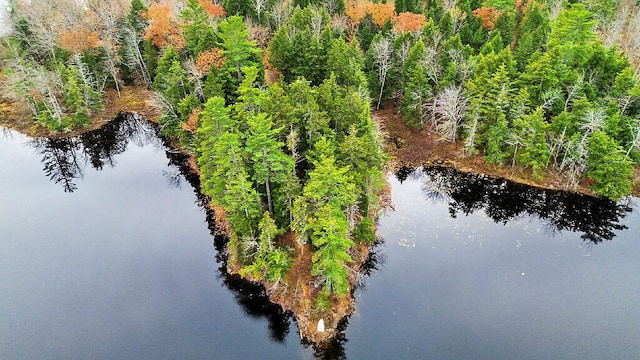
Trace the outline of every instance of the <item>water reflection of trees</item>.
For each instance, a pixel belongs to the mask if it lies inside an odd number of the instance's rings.
[[[187,156],[177,152],[166,152],[170,165],[176,167],[194,190],[199,204],[205,211],[209,230],[213,237],[213,244],[216,251],[216,260],[220,264],[219,271],[220,277],[224,284],[233,294],[237,302],[245,313],[254,318],[262,318],[268,321],[269,335],[272,340],[283,343],[290,331],[291,324],[293,320],[293,314],[288,311],[284,311],[281,306],[271,302],[265,288],[260,284],[250,282],[236,275],[229,274],[226,269],[227,253],[226,248],[227,238],[217,234],[213,212],[208,206],[208,199],[200,191],[200,178],[194,174],[187,164]],[[313,348],[315,359],[346,359],[345,345],[347,341],[345,331],[349,320],[344,318],[338,327],[338,335],[330,343],[318,348],[313,344],[303,341],[302,345]],[[374,271],[383,260],[376,252],[372,252],[369,258],[361,270],[364,277]]]
[[[200,193],[200,179],[188,166],[188,157],[183,153],[171,150],[163,141],[155,125],[134,114],[126,114],[112,121],[100,129],[73,138],[38,138],[31,141],[32,145],[41,156],[45,174],[54,182],[63,186],[65,192],[74,192],[77,188],[76,180],[81,179],[88,165],[97,170],[116,165],[116,156],[125,152],[130,143],[140,146],[152,145],[164,149],[171,169],[164,173],[170,186],[180,186],[183,179],[191,185],[196,195],[197,201],[206,214],[207,224],[214,239],[213,244],[216,251],[216,260],[220,265],[219,272],[221,280],[233,294],[237,302],[246,314],[255,318],[263,318],[268,321],[269,333],[271,340],[283,343],[290,331],[293,314],[283,310],[281,306],[271,302],[267,293],[262,285],[247,281],[238,276],[229,274],[226,270],[227,253],[226,248],[227,239],[216,234],[213,210],[208,207],[208,199]],[[303,345],[313,347],[314,357],[321,359],[346,359],[345,345],[347,341],[345,331],[349,320],[345,318],[338,328],[339,335],[329,343],[319,348],[303,341]],[[374,250],[361,270],[363,278],[375,271],[383,260]]]
[[[114,156],[125,152],[130,142],[138,146],[153,145],[162,147],[162,141],[155,126],[136,114],[127,114],[119,117],[99,129],[85,133],[77,137],[67,138],[36,138],[31,141],[32,145],[42,157],[43,171],[50,180],[62,186],[66,192],[74,192],[77,188],[76,180],[82,178],[85,169],[88,164],[96,170],[102,170],[105,166],[114,167]]]
[[[632,210],[628,203],[616,203],[605,198],[598,198],[574,193],[537,188],[515,183],[502,179],[491,178],[485,175],[462,173],[450,168],[436,167],[429,167],[412,173],[406,169],[398,175],[401,180],[416,174],[424,179],[423,190],[426,196],[432,199],[443,199],[449,203],[449,213],[454,218],[461,214],[467,215],[481,210],[489,217],[496,222],[504,224],[522,215],[535,216],[542,220],[550,232],[568,231],[582,233],[581,239],[595,243],[613,239],[616,231],[628,229],[619,222]]]

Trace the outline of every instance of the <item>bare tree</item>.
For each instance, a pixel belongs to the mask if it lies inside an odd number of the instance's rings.
[[[326,9],[329,14],[333,14],[337,12],[338,10],[339,5],[339,1],[337,0],[323,0],[322,4],[321,6]]]
[[[332,17],[331,21],[331,25],[332,29],[336,32],[346,32],[349,27],[349,20],[347,16],[339,14],[334,14]]]
[[[469,99],[465,95],[461,86],[450,85],[436,95],[433,101],[434,105],[433,109],[437,118],[436,123],[436,131],[448,141],[452,142],[456,140],[457,131],[463,120],[469,105]]]
[[[320,9],[314,9],[310,23],[311,31],[312,29],[312,34],[317,38],[319,38],[322,32],[322,31],[326,25],[324,21],[324,16],[323,18],[324,12]]]
[[[640,116],[632,125],[632,133],[634,133],[635,134],[630,146],[626,153],[626,156],[630,156],[629,155],[634,148],[640,148]]]
[[[276,31],[283,25],[287,23],[291,17],[294,9],[292,5],[291,1],[281,1],[275,3],[271,8],[270,12],[274,20],[275,28]]]
[[[396,55],[398,58],[400,64],[404,64],[408,56],[410,50],[413,44],[413,42],[408,38],[404,37],[401,44],[396,53]]]
[[[122,60],[125,65],[136,72],[140,79],[141,77],[148,87],[151,87],[152,81],[143,56],[140,46],[142,39],[140,35],[132,27],[127,24],[121,28],[121,32]]]
[[[120,61],[119,54],[118,32],[119,28],[118,19],[122,17],[126,11],[126,4],[121,0],[101,1],[103,0],[88,0],[88,5],[95,13],[96,19],[98,24],[97,29],[99,34],[101,46],[106,50],[107,55],[104,62],[105,69],[112,79],[116,88],[119,97],[120,95],[120,89],[118,75],[117,63]]]
[[[426,47],[424,54],[420,60],[420,64],[421,64],[427,76],[434,84],[438,84],[442,73],[442,69],[439,60],[439,55],[434,47]]]
[[[582,174],[588,169],[587,159],[588,155],[588,140],[593,133],[603,127],[606,119],[606,115],[602,109],[593,110],[591,108],[585,115],[583,119],[584,121],[580,128],[582,134],[579,139],[569,139],[563,145],[564,155],[561,162],[558,164],[559,170],[564,171],[567,175],[569,186],[576,187]]]
[[[251,0],[252,6],[253,4],[255,11],[256,9],[257,18],[258,22],[260,22],[262,13],[266,10],[265,5],[269,4],[268,3],[268,0]]]
[[[564,109],[567,110],[569,106],[577,96],[582,90],[584,83],[584,74],[581,74],[576,80],[574,84],[569,86],[567,89],[567,93],[564,106]]]
[[[202,79],[205,75],[200,72],[191,58],[183,63],[189,79],[189,83],[193,84],[193,94],[200,99],[204,99],[204,85]]]
[[[467,15],[467,13],[456,6],[455,6],[448,11],[451,16],[452,21],[453,25],[453,34],[457,34],[460,30],[464,25],[466,21]]]
[[[393,41],[387,37],[383,37],[372,45],[372,52],[374,63],[378,69],[378,79],[380,83],[380,90],[376,108],[379,109],[384,89],[387,74],[392,65]]]

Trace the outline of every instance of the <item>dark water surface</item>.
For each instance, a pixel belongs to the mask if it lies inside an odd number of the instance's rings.
[[[366,279],[364,289],[357,292],[357,313],[349,320],[347,354],[358,352],[357,358],[492,359],[640,359],[640,217],[636,208],[637,198],[625,205],[564,193],[538,190],[480,176],[469,176],[445,169],[429,169],[424,173],[404,174],[390,178],[395,209],[380,220],[379,233],[383,240],[379,270]]]
[[[356,313],[348,320],[342,337],[329,352],[318,353],[300,343],[294,321],[267,300],[261,289],[229,276],[220,269],[222,242],[215,241],[198,197],[179,166],[181,158],[162,144],[155,128],[138,119],[116,120],[106,129],[69,140],[34,140],[15,133],[0,132],[0,359],[308,359],[318,355],[362,359],[640,359],[640,217],[636,208],[637,199],[619,204],[556,192],[545,192],[483,177],[459,174],[443,168],[390,176],[395,211],[387,211],[379,223],[381,242],[368,265],[371,273],[356,292]]]
[[[141,121],[115,122],[112,128],[67,141],[34,140],[15,133],[0,136],[0,359],[208,359],[311,358],[311,351],[300,346],[295,325],[291,327],[292,336],[286,336],[287,327],[275,306],[266,306],[260,292],[222,274],[206,218],[193,189],[167,160],[167,154],[153,127]]]

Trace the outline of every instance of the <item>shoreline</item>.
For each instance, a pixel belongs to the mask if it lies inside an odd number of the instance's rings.
[[[478,155],[465,156],[462,144],[441,141],[438,136],[427,129],[417,129],[407,126],[393,108],[385,108],[373,111],[371,117],[383,132],[383,146],[390,157],[387,170],[394,172],[402,167],[417,168],[425,166],[441,166],[450,167],[465,173],[483,174],[534,187],[571,192],[594,196],[583,179],[576,188],[569,188],[556,173],[547,170],[539,180],[533,177],[531,170],[517,166],[488,164]],[[353,293],[358,283],[358,274],[369,257],[371,249],[375,244],[356,244],[352,249],[349,277],[350,293],[340,298],[331,297],[331,310],[320,313],[312,304],[318,292],[313,285],[313,279],[310,274],[311,261],[311,250],[309,244],[298,244],[293,233],[287,233],[278,241],[294,249],[294,264],[283,283],[272,284],[263,279],[242,278],[250,282],[262,285],[271,301],[292,314],[298,327],[301,340],[319,348],[330,346],[333,339],[339,334],[342,325],[355,311]],[[156,123],[161,109],[153,102],[152,91],[138,87],[124,87],[119,98],[114,90],[108,93],[105,108],[96,114],[92,123],[85,128],[51,135],[47,129],[37,125],[26,126],[25,114],[20,115],[19,108],[10,109],[19,121],[14,123],[5,115],[8,102],[0,97],[0,116],[0,124],[33,137],[69,137],[100,128],[122,113],[138,113],[149,121]],[[192,174],[200,177],[194,154],[176,147],[178,151],[187,156],[186,166]],[[230,274],[240,276],[240,266],[229,256],[226,262],[226,271]],[[386,192],[382,197],[382,208],[391,202]],[[640,194],[638,182],[634,181],[633,196]],[[211,220],[219,224],[223,212],[219,212]],[[320,318],[326,327],[322,332],[317,331]],[[639,172],[636,168],[635,175],[637,180]],[[231,248],[227,242],[227,252]]]
[[[461,141],[451,142],[444,141],[427,127],[422,129],[413,128],[404,123],[394,107],[387,107],[377,110],[373,110],[371,115],[375,122],[379,124],[383,134],[383,146],[391,158],[389,166],[391,171],[397,171],[403,167],[414,168],[426,166],[439,166],[450,167],[463,173],[484,174],[490,177],[503,179],[520,184],[545,189],[563,191],[597,197],[591,190],[587,179],[581,179],[576,188],[569,185],[563,175],[551,169],[545,169],[542,175],[538,177],[534,177],[530,168],[526,168],[519,165],[502,164],[489,164],[478,154],[470,155],[464,154],[464,146]],[[634,169],[632,196],[640,197],[640,166]]]

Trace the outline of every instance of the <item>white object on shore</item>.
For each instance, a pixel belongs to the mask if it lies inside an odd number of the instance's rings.
[[[325,330],[324,320],[321,318],[318,323],[317,328],[317,332],[324,332]]]

